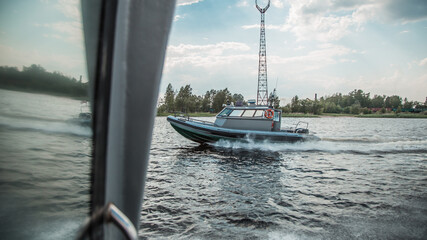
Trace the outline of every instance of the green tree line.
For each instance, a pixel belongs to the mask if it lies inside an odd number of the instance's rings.
[[[405,97],[402,101],[402,97],[395,95],[390,96],[382,95],[375,95],[371,98],[370,93],[365,93],[362,89],[350,91],[348,94],[336,93],[330,96],[324,96],[314,100],[307,98],[301,99],[297,96],[292,97],[291,103],[284,106],[280,106],[280,101],[277,95],[270,95],[270,99],[273,99],[273,104],[275,108],[281,108],[284,113],[310,113],[314,114],[331,113],[359,114],[362,113],[367,114],[378,111],[382,112],[391,111],[421,112],[427,110],[427,101],[423,103],[415,101],[410,101]],[[188,113],[193,112],[218,112],[223,108],[223,104],[227,102],[241,103],[246,106],[243,95],[239,94],[233,94],[226,88],[222,90],[213,90],[207,91],[203,96],[198,96],[192,93],[192,89],[190,85],[183,86],[176,92],[170,83],[166,89],[164,96],[158,109],[158,113],[184,112]]]
[[[177,91],[174,90],[171,84],[169,84],[166,89],[166,91],[162,100],[161,104],[158,109],[158,113],[163,113],[182,112],[186,113],[197,112],[219,112],[223,108],[223,104],[228,102],[232,102],[236,103],[247,104],[246,103],[242,94],[232,94],[227,88],[220,90],[216,90],[212,89],[208,91],[203,95],[196,95],[192,93],[192,89],[190,85],[186,85],[182,87]]]
[[[384,113],[387,111],[394,111],[399,112],[403,111],[410,112],[421,112],[427,110],[427,101],[423,103],[415,101],[410,101],[405,97],[402,102],[402,97],[395,95],[390,96],[382,95],[375,95],[371,98],[370,93],[366,93],[360,89],[355,89],[347,94],[337,93],[330,96],[325,96],[314,100],[306,98],[307,99],[301,99],[297,96],[293,97],[290,103],[282,107],[283,112],[288,113],[294,113],[298,112],[303,113],[310,113],[317,114],[326,113],[365,114],[369,114],[373,112],[380,111]]]
[[[0,66],[0,88],[35,92],[39,92],[58,95],[62,95],[72,97],[84,98],[88,96],[88,84],[67,76],[57,71],[51,72],[46,71],[42,66],[34,64],[30,66],[24,66],[21,72],[17,67]]]

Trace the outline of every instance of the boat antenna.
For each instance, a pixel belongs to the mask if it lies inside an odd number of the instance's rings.
[[[269,106],[273,107],[274,105],[274,101],[276,98],[276,89],[275,87],[272,93],[271,93],[269,98],[270,104]]]
[[[268,100],[267,76],[267,69],[266,50],[265,27],[264,18],[265,20],[265,13],[269,7],[270,5],[270,0],[268,0],[268,5],[264,8],[260,8],[258,4],[257,5],[257,0],[255,0],[256,6],[256,8],[260,11],[261,15],[260,36],[259,58],[258,77],[257,100],[257,105],[267,105],[269,101]]]

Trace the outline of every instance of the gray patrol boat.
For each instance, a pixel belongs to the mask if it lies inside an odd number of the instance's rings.
[[[252,104],[248,106],[239,106],[227,105],[221,112],[217,114],[215,122],[210,122],[183,116],[168,116],[167,119],[175,130],[183,136],[193,141],[200,143],[212,143],[220,140],[243,141],[259,141],[282,142],[291,142],[311,140],[319,140],[319,138],[309,133],[308,122],[298,122],[295,127],[287,129],[281,129],[281,123],[282,111],[271,107]]]

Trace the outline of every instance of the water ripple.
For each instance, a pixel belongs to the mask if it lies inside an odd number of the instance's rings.
[[[426,182],[427,168],[427,136],[406,136],[397,131],[395,136],[390,137],[390,132],[375,131],[384,135],[372,137],[361,133],[357,136],[333,136],[327,136],[323,130],[317,130],[322,137],[322,141],[314,143],[281,144],[264,142],[258,143],[219,142],[212,145],[198,145],[185,140],[170,128],[164,118],[157,118],[145,197],[142,212],[140,237],[151,239],[162,238],[183,239],[311,239],[402,238],[423,239],[427,224],[427,186]],[[388,224],[396,226],[390,219],[396,219],[400,227],[396,229],[390,229]],[[357,125],[360,119],[345,119]],[[381,220],[374,221],[379,215]],[[376,232],[377,227],[384,229]],[[161,136],[168,136],[167,141]],[[362,219],[367,219],[367,225]]]

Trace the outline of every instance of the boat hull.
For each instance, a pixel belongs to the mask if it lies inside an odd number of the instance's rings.
[[[180,134],[190,140],[200,143],[212,143],[220,140],[235,141],[259,141],[282,142],[292,142],[312,140],[319,140],[316,136],[305,134],[293,133],[282,131],[266,131],[244,130],[231,129],[218,127],[211,123],[205,123],[179,117],[170,116],[166,118],[173,128]]]

